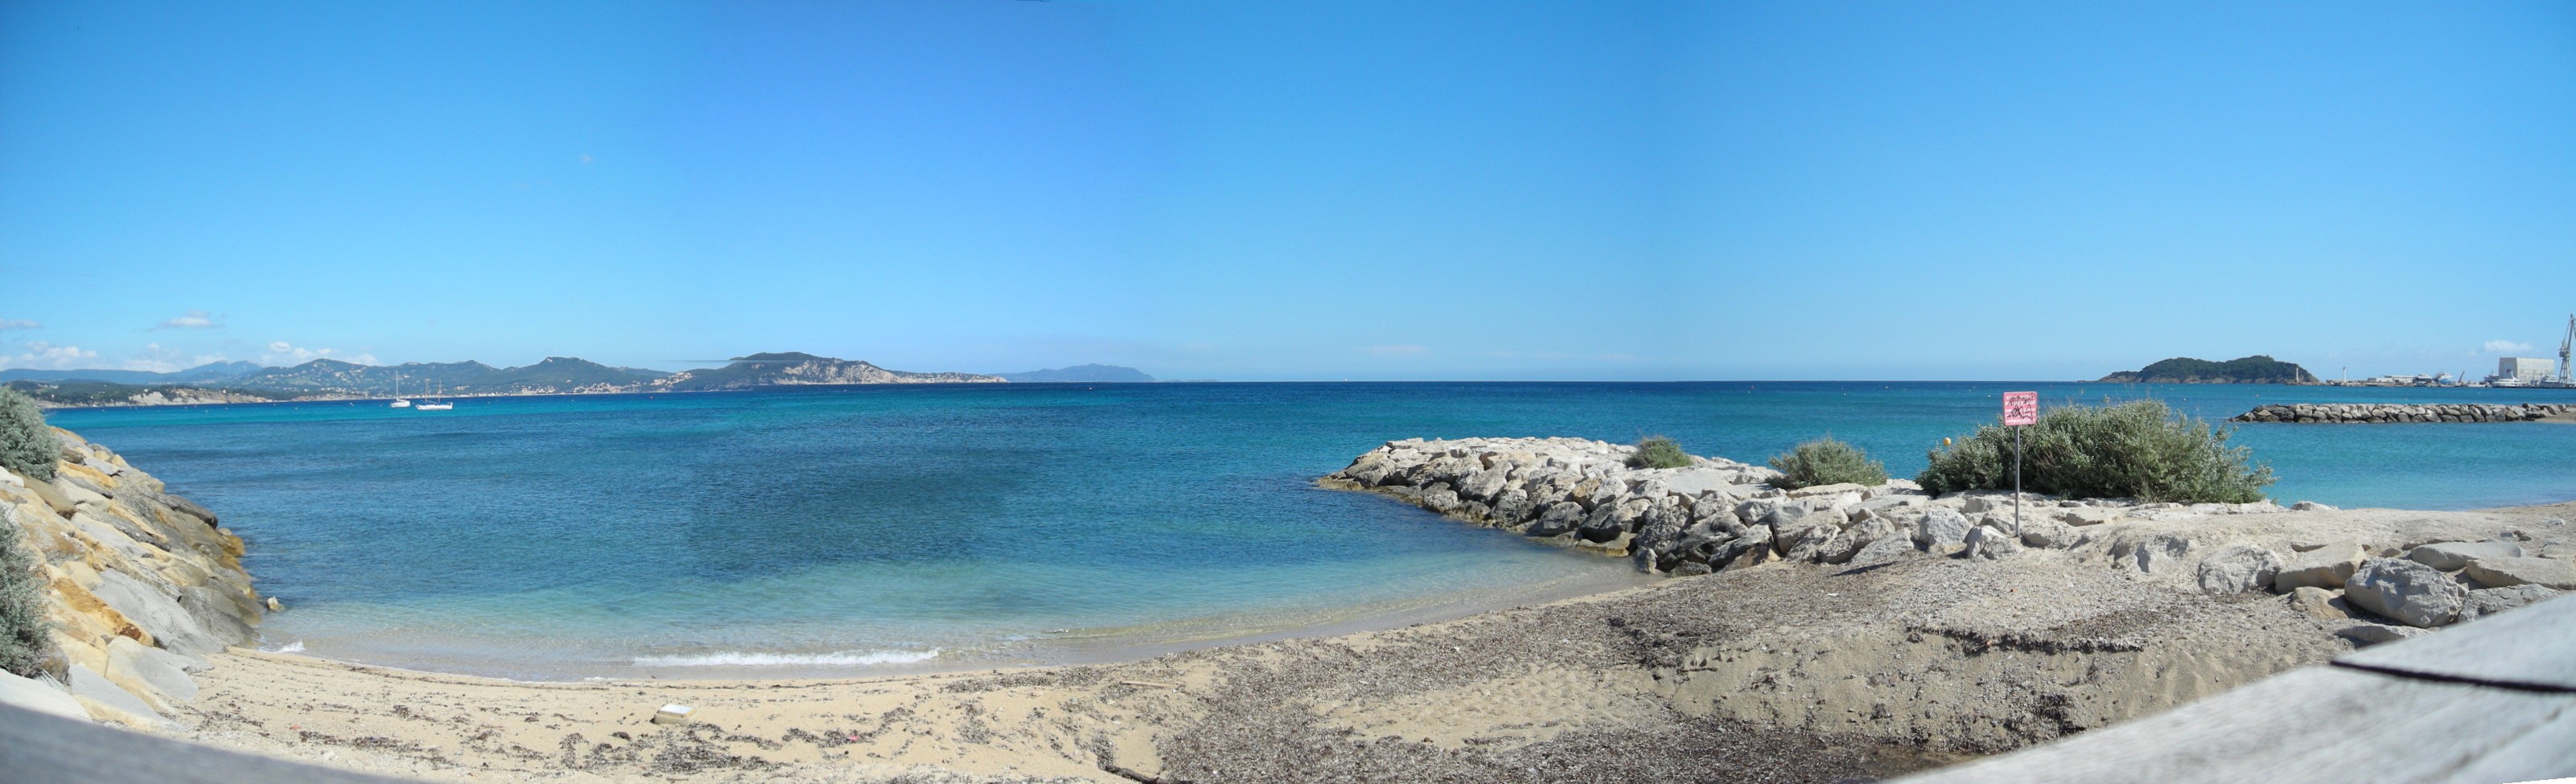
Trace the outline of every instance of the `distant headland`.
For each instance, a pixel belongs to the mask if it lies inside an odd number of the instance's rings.
[[[2138,371],[2115,372],[2099,379],[2099,383],[2246,383],[2269,384],[2314,384],[2320,381],[2298,364],[2279,361],[2263,354],[2219,362],[2182,357],[2158,361]]]
[[[124,370],[0,370],[0,381],[49,407],[134,406],[359,399],[408,396],[465,397],[525,395],[721,391],[815,385],[1044,382],[1150,382],[1155,379],[1133,368],[1095,364],[995,375],[954,372],[916,372],[886,369],[869,362],[794,352],[762,352],[733,358],[720,367],[673,372],[631,367],[615,367],[578,358],[551,357],[527,366],[502,368],[475,361],[370,365],[323,358],[288,367],[269,367],[243,362],[214,363],[171,373]]]

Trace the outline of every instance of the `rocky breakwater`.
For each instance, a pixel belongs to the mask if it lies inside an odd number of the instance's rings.
[[[2233,422],[2266,423],[2480,423],[2485,422],[2576,421],[2576,404],[2303,404],[2263,405],[2232,418]]]
[[[1829,485],[1787,490],[1769,486],[1778,471],[1723,459],[1696,457],[1688,467],[1643,470],[1626,464],[1634,448],[1586,439],[1475,439],[1390,441],[1322,479],[1323,486],[1383,493],[1462,521],[1513,530],[1538,539],[1632,557],[1642,571],[1680,575],[1726,571],[1777,561],[1840,565],[1848,571],[1932,556],[2034,565],[2025,553],[2048,552],[2061,567],[2120,571],[2187,593],[2221,596],[2269,592],[2358,645],[2385,642],[2576,591],[2576,528],[2553,516],[2537,526],[2507,527],[2484,519],[2450,520],[2394,510],[2340,510],[2316,503],[2144,503],[2128,499],[2061,499],[2026,493],[2018,524],[2010,493],[1960,493],[1935,499],[1903,479],[1875,486]]]
[[[2090,527],[2112,522],[2284,511],[2273,503],[2229,504],[2140,503],[2126,500],[2063,500],[2025,494],[2023,522],[2014,524],[2010,493],[1964,493],[1935,499],[1906,479],[1873,486],[1838,484],[1784,490],[1768,484],[1779,471],[1724,459],[1694,456],[1690,466],[1660,469],[1631,467],[1633,447],[1569,437],[1390,441],[1320,481],[1326,487],[1383,493],[1462,521],[1511,530],[1536,538],[1633,558],[1645,572],[1699,574],[1780,560],[1869,565],[1927,553],[1999,557],[2024,547],[2067,548],[2102,539]]]
[[[0,535],[16,536],[37,556],[53,650],[42,677],[31,679],[0,672],[0,702],[147,729],[176,729],[170,717],[197,695],[192,673],[207,670],[209,656],[251,638],[266,605],[241,566],[243,540],[220,526],[214,513],[166,491],[163,484],[110,451],[57,428],[62,447],[53,480],[41,480],[0,469]]]

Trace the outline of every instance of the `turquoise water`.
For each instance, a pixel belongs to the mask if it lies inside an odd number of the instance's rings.
[[[2576,392],[2183,386],[1710,382],[1653,384],[1432,383],[886,386],[673,395],[465,399],[447,413],[328,403],[64,411],[53,416],[212,508],[250,543],[250,570],[294,608],[267,624],[265,644],[355,661],[518,677],[924,668],[1061,660],[1341,622],[1463,602],[1502,602],[1633,582],[1625,561],[1552,549],[1441,519],[1380,497],[1315,489],[1312,480],[1389,438],[1567,434],[1621,441],[1668,433],[1694,452],[1752,461],[1827,432],[1871,450],[1901,475],[1921,469],[1926,446],[1992,418],[2001,391],[2038,388],[2047,404],[2153,395],[2214,420],[2266,402],[2576,402]],[[2237,438],[2280,471],[2275,498],[2359,506],[2466,508],[2576,499],[2576,425],[2246,425]]]

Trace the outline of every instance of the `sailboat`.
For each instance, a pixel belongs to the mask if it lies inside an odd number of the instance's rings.
[[[415,406],[413,401],[401,397],[399,391],[400,375],[397,373],[394,380],[394,398],[390,404],[391,408],[406,408]]]
[[[454,403],[430,398],[414,406],[415,410],[432,411],[442,411],[454,409]],[[443,385],[440,390],[443,394]]]

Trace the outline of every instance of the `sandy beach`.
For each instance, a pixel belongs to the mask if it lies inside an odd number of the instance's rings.
[[[217,656],[200,697],[179,716],[192,740],[262,754],[442,781],[872,781],[876,780],[1299,781],[1843,781],[1879,778],[2004,750],[2148,714],[2352,650],[2335,632],[2350,622],[2316,617],[2271,594],[2208,596],[2171,577],[2108,567],[2082,551],[2037,551],[2003,562],[1931,557],[1862,568],[1777,563],[1403,628],[1189,650],[1126,663],[851,679],[514,682],[377,668],[241,649]],[[2557,536],[2576,504],[2465,512],[2342,510],[2125,524],[2140,533],[2186,530],[2205,539],[2290,543],[2320,536],[2481,540],[2509,529]],[[697,720],[681,728],[650,723],[663,704],[694,706]]]

